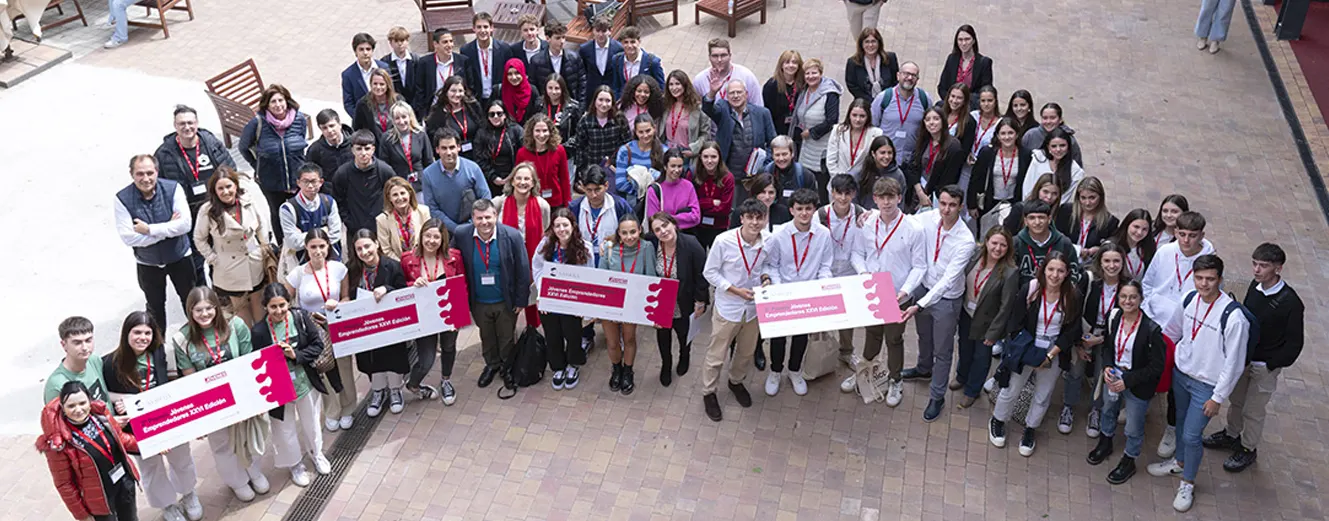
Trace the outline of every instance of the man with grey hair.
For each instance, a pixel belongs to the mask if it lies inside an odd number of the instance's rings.
[[[726,102],[722,103],[712,99],[704,99],[703,110],[715,123],[715,136],[720,149],[721,157],[736,180],[755,173],[763,164],[770,153],[769,144],[777,136],[770,113],[767,109],[748,103],[748,91],[743,81],[735,79],[728,82],[725,88]]]
[[[882,129],[884,135],[891,139],[896,151],[895,157],[897,164],[906,164],[911,158],[924,113],[931,105],[931,101],[927,93],[916,85],[922,70],[915,62],[907,61],[901,65],[897,74],[898,85],[880,93],[871,103],[872,124]]]
[[[531,281],[530,263],[521,234],[517,229],[498,222],[498,210],[489,199],[476,199],[472,205],[471,222],[459,225],[453,235],[453,247],[460,250],[468,287],[473,321],[479,330],[485,366],[478,380],[478,387],[488,387],[496,375],[502,374],[506,389],[516,390],[516,383],[507,364],[513,349],[517,314],[529,302]]]

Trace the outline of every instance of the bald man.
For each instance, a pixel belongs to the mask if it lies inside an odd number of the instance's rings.
[[[735,79],[727,82],[724,88],[725,102],[709,99],[703,102],[703,110],[715,123],[715,134],[723,160],[738,182],[760,170],[770,153],[770,142],[777,136],[770,113],[767,109],[748,103],[749,92],[743,81]]]

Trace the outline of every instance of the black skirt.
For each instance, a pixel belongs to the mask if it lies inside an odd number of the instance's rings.
[[[355,354],[356,364],[359,371],[368,375],[384,372],[403,374],[409,373],[410,369],[408,344],[404,342],[381,347],[373,350]]]

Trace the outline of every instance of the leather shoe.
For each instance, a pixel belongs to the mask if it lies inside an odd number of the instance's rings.
[[[929,423],[936,421],[940,415],[944,407],[945,399],[934,399],[930,400],[923,414],[923,418],[924,422]]]
[[[1250,466],[1254,464],[1257,458],[1257,452],[1254,450],[1247,450],[1243,447],[1238,449],[1223,463],[1223,470],[1230,472],[1239,472],[1243,471]]]
[[[1135,459],[1128,456],[1123,456],[1120,462],[1110,473],[1107,478],[1108,483],[1115,485],[1123,484],[1135,474],[1136,470]]]
[[[1094,449],[1087,455],[1087,462],[1091,465],[1099,465],[1109,457],[1113,451],[1113,438],[1108,436],[1100,436]]]
[[[713,421],[718,422],[722,420],[722,412],[715,393],[711,393],[704,395],[703,399],[706,415]]]
[[[743,384],[739,383],[737,384],[732,382],[727,385],[734,395],[736,400],[742,407],[747,408],[752,406],[752,400],[751,396]]]
[[[923,379],[931,378],[931,372],[922,372],[916,367],[912,367],[903,370],[900,377],[904,380]]]
[[[490,385],[499,371],[499,366],[493,365],[486,365],[479,377],[477,384],[479,388],[485,388]]]
[[[764,352],[760,343],[754,353],[754,365],[757,370],[761,371],[766,369],[766,358]]]

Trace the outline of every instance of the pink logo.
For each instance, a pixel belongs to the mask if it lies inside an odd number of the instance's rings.
[[[679,288],[679,282],[673,279],[663,278],[657,282],[650,284],[647,288],[653,293],[646,298],[647,303],[643,308],[649,320],[660,327],[671,327],[673,319],[673,312],[676,305]],[[690,312],[685,307],[684,312]]]
[[[471,318],[469,306],[469,300],[465,276],[455,276],[446,279],[444,284],[436,289],[437,300],[436,305],[440,309],[439,316],[447,324],[457,330],[471,324]]]
[[[279,405],[293,401],[297,398],[290,372],[287,367],[286,360],[282,349],[274,345],[261,350],[258,358],[253,361],[251,365],[258,373],[255,377],[256,382],[262,384],[267,379],[267,384],[261,386],[259,390],[269,402]]]
[[[865,295],[869,302],[868,307],[876,318],[885,323],[898,323],[904,321],[899,307],[898,299],[894,289],[893,279],[889,272],[877,272],[870,274],[870,279],[863,281],[864,288],[870,291]]]

